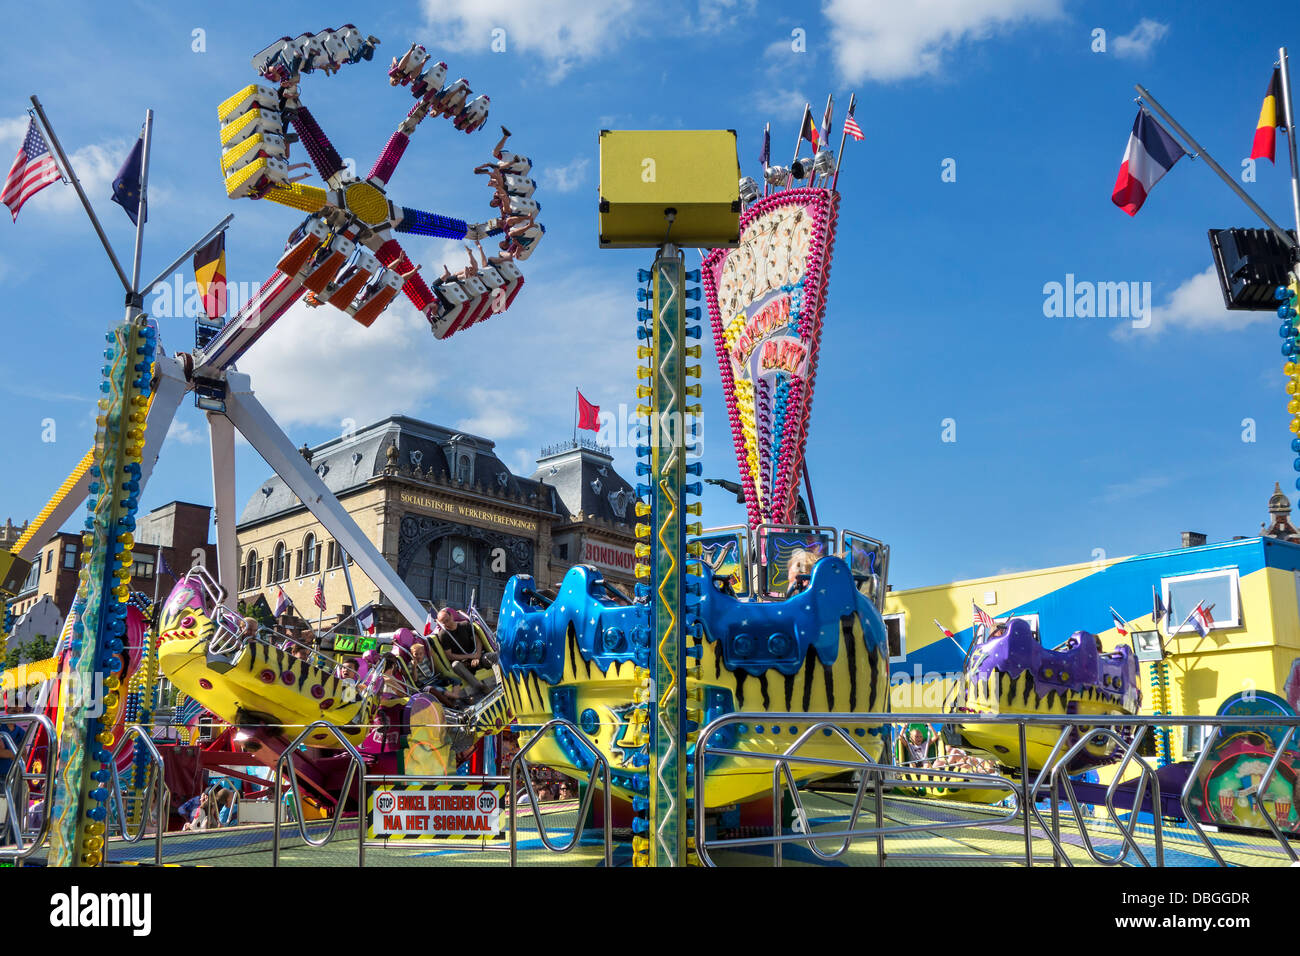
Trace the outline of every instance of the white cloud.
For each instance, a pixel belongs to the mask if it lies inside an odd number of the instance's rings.
[[[527,403],[525,396],[515,391],[477,386],[468,389],[467,398],[473,410],[473,414],[456,422],[455,428],[495,440],[514,438],[524,433],[526,426],[524,407]]]
[[[368,329],[330,305],[313,309],[300,302],[290,309],[238,364],[241,371],[251,374],[253,389],[261,402],[282,427],[298,424],[338,427],[341,421],[350,417],[360,426],[397,412],[410,413],[433,396],[443,377],[425,357],[432,355],[432,340],[427,321],[404,301],[396,302]]]
[[[732,26],[745,17],[752,15],[756,7],[756,0],[700,0],[697,24],[701,30],[712,32]]]
[[[165,443],[174,443],[186,445],[195,445],[205,440],[206,436],[188,422],[174,419],[171,423],[166,436]]]
[[[777,89],[766,86],[753,97],[753,103],[761,112],[774,116],[779,122],[788,116],[792,117],[790,122],[797,130],[798,120],[808,99],[803,91],[795,89]]]
[[[1164,303],[1152,309],[1150,326],[1136,329],[1128,322],[1121,323],[1112,333],[1112,337],[1121,340],[1142,336],[1155,337],[1168,330],[1177,329],[1200,332],[1231,331],[1243,329],[1255,324],[1272,321],[1275,317],[1273,312],[1228,311],[1225,307],[1215,268],[1212,264],[1205,271],[1186,280],[1175,288]]]
[[[1056,18],[1062,11],[1062,0],[911,0],[902,4],[888,0],[828,0],[822,8],[831,26],[829,37],[837,70],[848,84],[871,80],[886,82],[939,72],[944,56],[964,43],[986,39],[995,32],[1009,30],[1031,22]]]
[[[1111,47],[1115,56],[1122,58],[1140,59],[1148,56],[1153,48],[1167,33],[1169,29],[1168,25],[1144,17],[1128,34],[1116,37],[1112,40]]]
[[[1130,481],[1108,484],[1098,499],[1101,503],[1110,504],[1136,499],[1169,486],[1171,480],[1168,476],[1158,475],[1149,475],[1136,478]]]
[[[518,299],[506,313],[440,342],[432,337],[426,320],[401,297],[367,330],[330,305],[314,309],[295,304],[239,363],[240,370],[250,374],[257,397],[282,426],[309,425],[337,428],[346,417],[362,426],[397,412],[454,426],[507,445],[502,454],[535,455],[538,446],[567,432],[575,385],[597,401],[615,404],[630,397],[636,343],[630,318],[636,307],[625,286],[588,269],[550,260],[531,269],[532,260],[523,264],[526,281]],[[407,246],[415,261],[439,261],[439,251],[458,268],[461,246],[449,242],[432,244],[424,255]],[[441,272],[441,266],[425,266],[426,275]],[[512,452],[519,441],[529,447]]]
[[[589,158],[576,158],[571,162],[562,166],[548,168],[542,172],[544,185],[549,189],[564,193],[574,191],[582,185],[586,178],[586,171],[590,163]]]
[[[433,42],[440,46],[483,52],[491,50],[494,30],[504,30],[505,53],[539,56],[546,61],[550,82],[558,82],[578,64],[607,55],[633,32],[639,18],[633,0],[553,0],[547,3],[519,3],[512,0],[424,0],[422,7],[427,25],[439,31]]]

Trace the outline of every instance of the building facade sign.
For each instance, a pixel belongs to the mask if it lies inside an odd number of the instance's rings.
[[[581,563],[595,566],[603,570],[613,571],[625,575],[632,575],[635,563],[635,554],[632,548],[596,541],[588,538],[583,541]]]
[[[442,500],[425,494],[403,491],[400,495],[400,502],[404,505],[431,513],[487,523],[500,527],[535,535],[538,527],[535,520],[521,518],[458,502]]]

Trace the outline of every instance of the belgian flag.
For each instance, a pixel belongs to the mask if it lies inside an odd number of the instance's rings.
[[[222,231],[194,254],[193,265],[195,276],[208,318],[213,323],[224,323],[227,305],[225,240],[225,232]]]
[[[1275,163],[1276,128],[1283,123],[1281,116],[1282,97],[1281,92],[1281,76],[1279,68],[1274,68],[1267,93],[1262,106],[1254,137],[1251,159],[1266,158]]]

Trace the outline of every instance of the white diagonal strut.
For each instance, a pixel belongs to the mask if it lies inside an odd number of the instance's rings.
[[[326,529],[388,598],[417,633],[423,628],[427,613],[414,594],[310,466],[255,397],[247,373],[227,373],[226,414],[235,426]]]

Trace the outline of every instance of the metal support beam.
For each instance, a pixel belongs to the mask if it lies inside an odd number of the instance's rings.
[[[217,555],[218,559],[217,580],[233,600],[238,597],[237,542],[235,527],[235,454],[234,429],[230,420],[219,413],[207,412],[209,426]]]
[[[686,575],[683,565],[685,550],[684,489],[686,470],[684,439],[685,405],[685,265],[679,248],[666,243],[652,266],[655,368],[653,387],[650,450],[653,586],[651,600],[653,631],[650,660],[652,702],[649,745],[650,859],[651,866],[681,866],[687,862],[687,804],[685,736],[684,624]]]
[[[175,358],[159,353],[154,360],[157,379],[150,407],[141,460],[140,490],[142,495],[160,456],[163,445],[180,404],[189,388],[181,365]]]
[[[248,374],[227,373],[226,414],[240,432],[367,575],[391,601],[413,629],[422,630],[427,614],[425,608],[305,460],[253,394]]]

